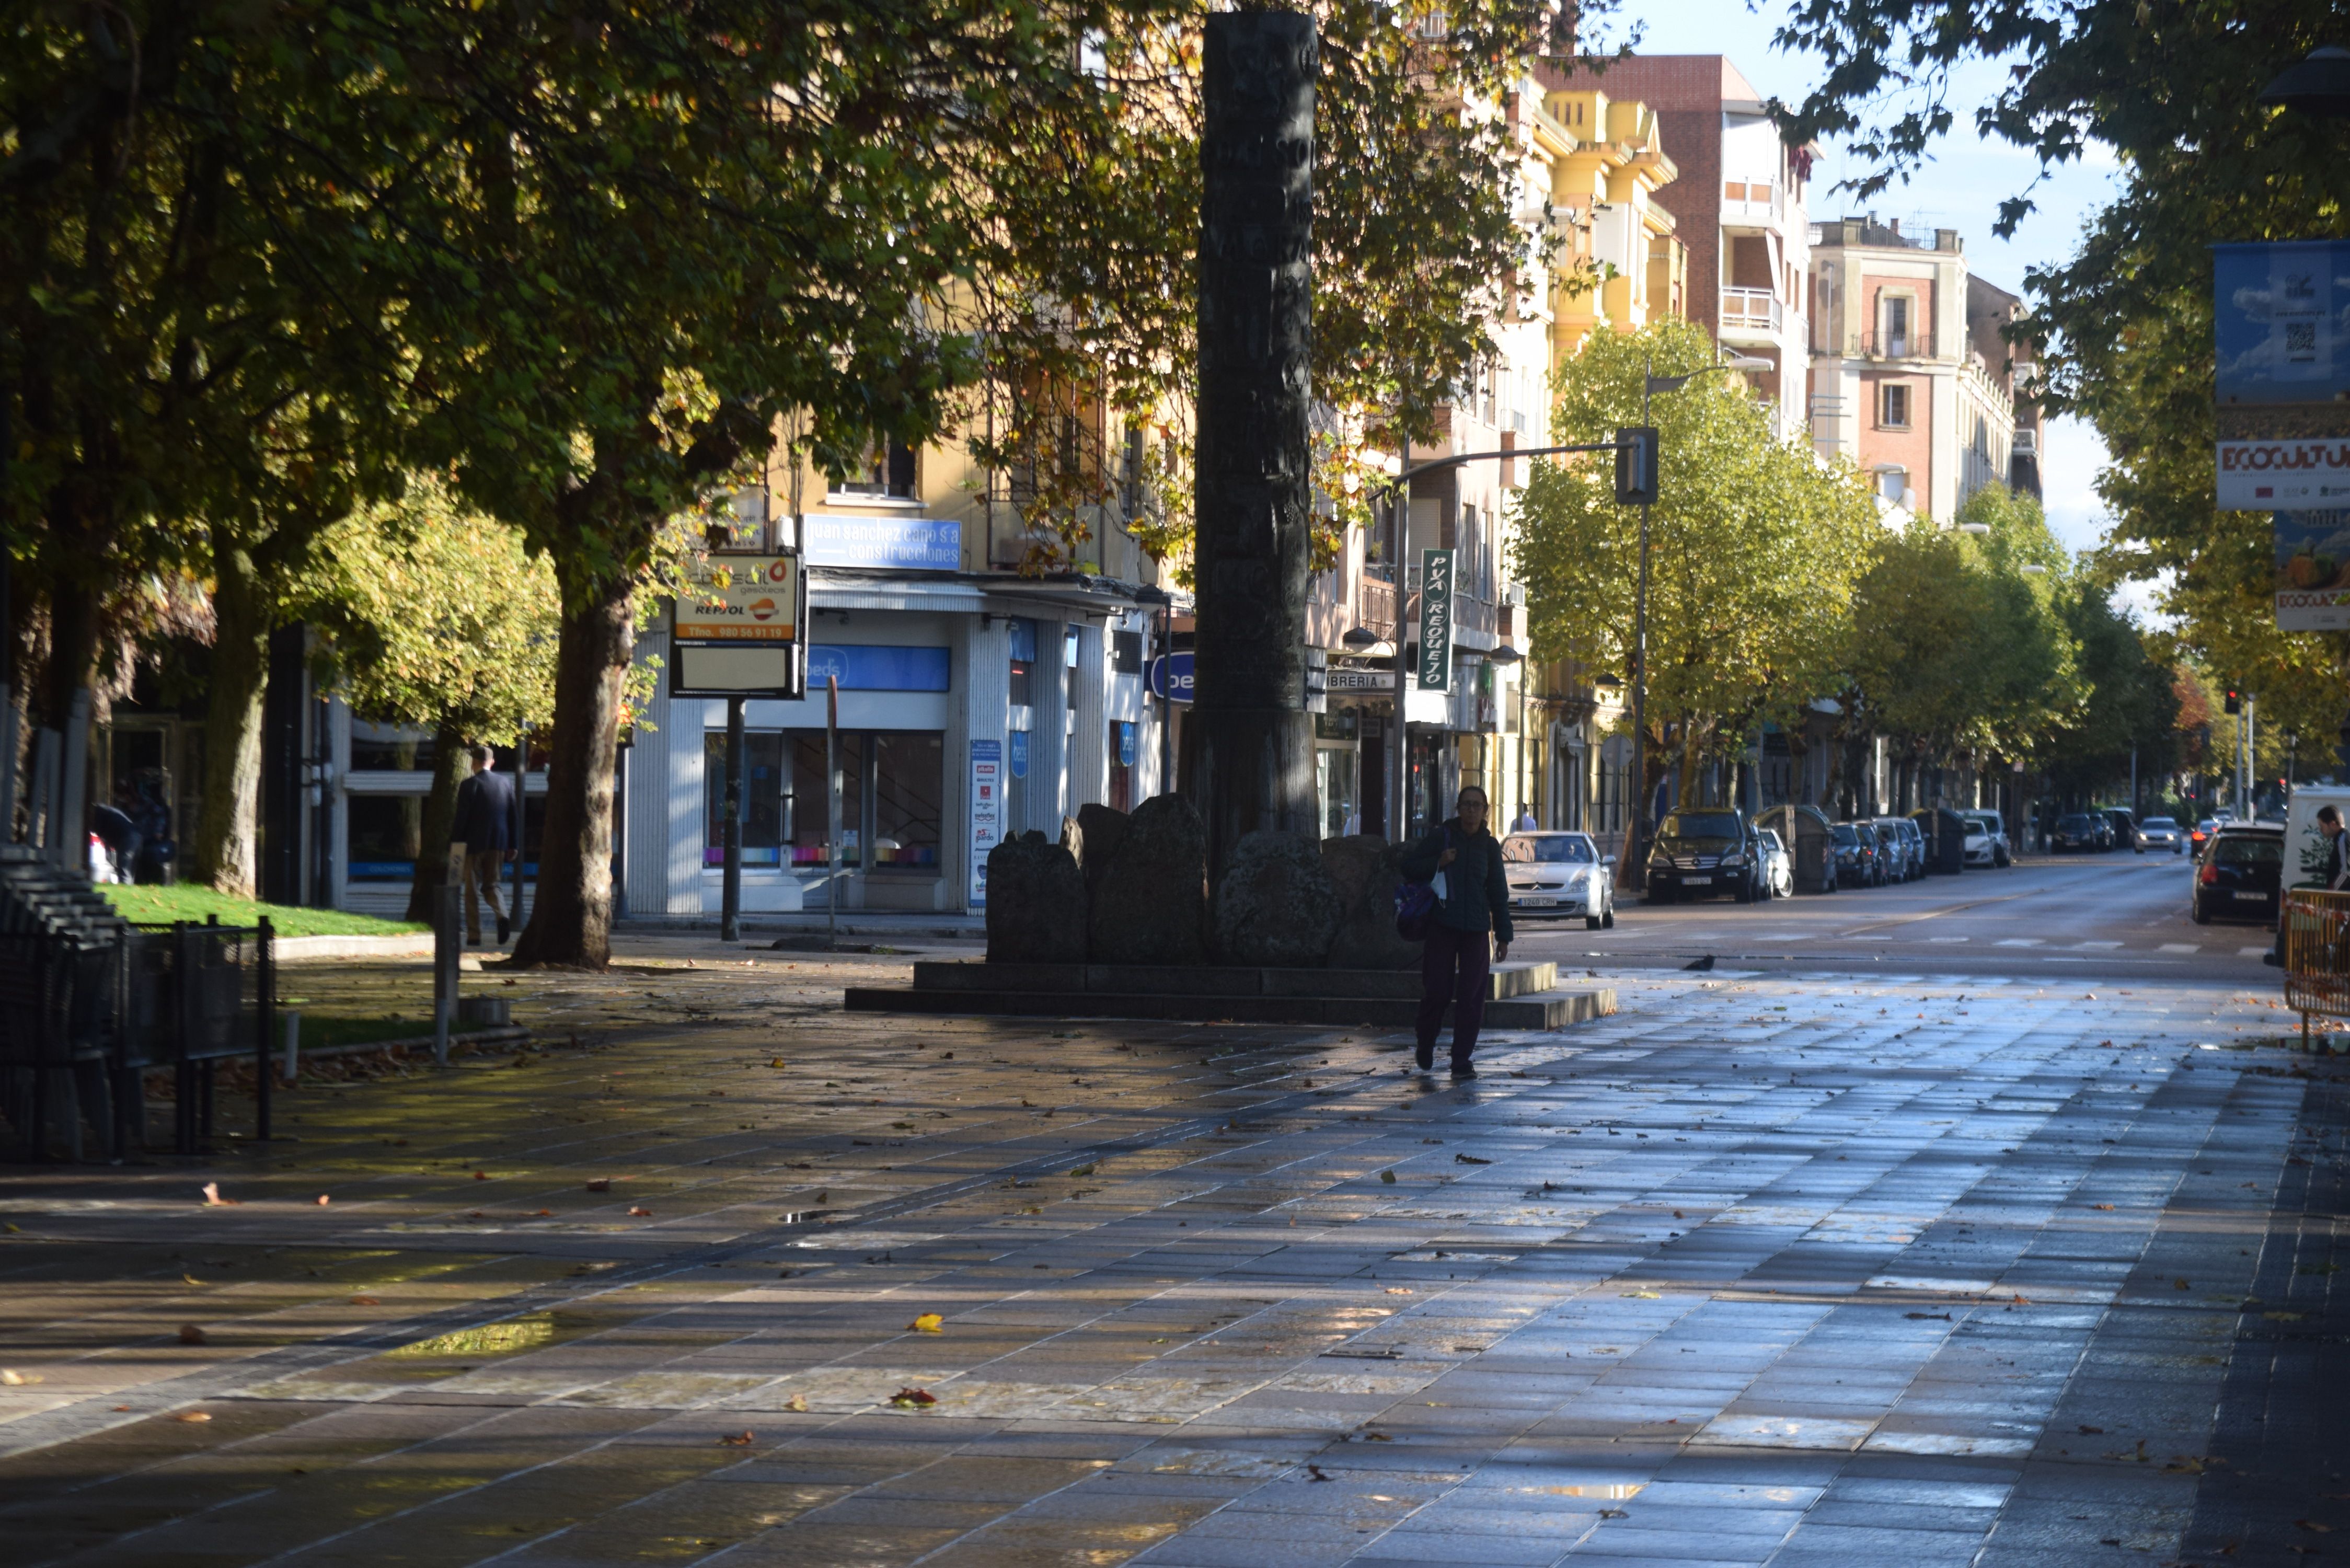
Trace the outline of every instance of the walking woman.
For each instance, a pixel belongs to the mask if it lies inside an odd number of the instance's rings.
[[[1449,1001],[1454,1007],[1451,1072],[1456,1081],[1476,1077],[1471,1060],[1485,1003],[1491,963],[1504,960],[1513,935],[1501,846],[1485,826],[1490,806],[1484,791],[1472,784],[1458,793],[1454,817],[1437,827],[1400,857],[1400,869],[1411,880],[1433,883],[1443,877],[1423,949],[1423,993],[1417,1018],[1417,1065],[1422,1073],[1432,1070],[1434,1045]],[[1489,933],[1497,940],[1489,951]]]

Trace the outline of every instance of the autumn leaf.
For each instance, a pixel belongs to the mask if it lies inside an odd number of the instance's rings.
[[[907,1327],[910,1331],[931,1334],[942,1333],[942,1315],[936,1313],[925,1313],[917,1316]]]
[[[890,1397],[889,1403],[896,1407],[910,1408],[921,1408],[935,1405],[938,1401],[936,1397],[926,1390],[918,1387],[905,1386]]]

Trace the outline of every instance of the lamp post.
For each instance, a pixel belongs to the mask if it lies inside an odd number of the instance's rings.
[[[2295,768],[2294,762],[2298,741],[2298,727],[2289,727],[2284,734],[2288,753],[2288,770],[2286,779],[2286,793],[2289,801],[2295,781]]]
[[[1617,870],[1617,887],[1624,887],[1645,877],[1640,866],[1645,825],[1647,783],[1645,775],[1645,707],[1647,675],[1647,607],[1650,573],[1651,542],[1649,518],[1650,504],[1643,500],[1639,507],[1639,541],[1633,667],[1633,740],[1630,788],[1631,803],[1625,857]],[[1778,368],[1771,361],[1753,357],[1737,356],[1682,375],[1660,377],[1654,374],[1651,362],[1645,361],[1640,425],[1650,425],[1650,400],[1653,393],[1679,390],[1698,377],[1720,370],[1770,370]]]
[[[1153,608],[1159,609],[1159,657],[1164,663],[1166,678],[1160,696],[1160,740],[1158,775],[1159,794],[1171,792],[1171,596],[1157,586],[1146,585],[1138,588],[1132,597],[1148,611]]]

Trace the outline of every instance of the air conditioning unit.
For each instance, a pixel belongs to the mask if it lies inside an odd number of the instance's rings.
[[[1501,603],[1506,607],[1524,607],[1527,602],[1527,587],[1523,582],[1507,582],[1502,586]]]

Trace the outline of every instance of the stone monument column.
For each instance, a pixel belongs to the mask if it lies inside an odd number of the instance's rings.
[[[1199,395],[1196,464],[1196,699],[1183,728],[1182,789],[1205,819],[1211,883],[1219,883],[1235,844],[1249,832],[1273,829],[1319,841],[1311,718],[1305,709],[1305,627],[1311,511],[1309,441],[1312,182],[1316,37],[1310,16],[1287,11],[1240,11],[1207,17],[1203,67],[1203,186],[1198,278]]]

